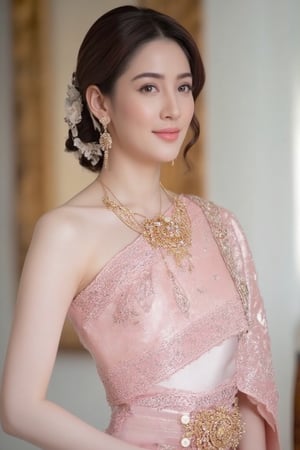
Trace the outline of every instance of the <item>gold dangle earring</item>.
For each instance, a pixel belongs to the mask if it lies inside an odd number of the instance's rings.
[[[108,125],[110,121],[108,117],[104,116],[98,120],[100,121],[100,122],[103,128],[103,133],[100,134],[100,138],[99,143],[101,148],[103,152],[103,156],[104,160],[103,161],[103,165],[104,169],[108,169],[108,161],[109,151],[112,147],[112,139],[110,134],[107,129],[107,125]]]

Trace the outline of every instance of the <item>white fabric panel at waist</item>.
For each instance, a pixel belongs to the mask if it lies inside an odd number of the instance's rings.
[[[219,385],[233,378],[235,374],[235,363],[238,340],[237,336],[234,336],[227,339],[220,344],[214,347],[186,366],[170,376],[168,379],[161,381],[158,385],[174,389],[191,390],[197,392],[214,390]]]

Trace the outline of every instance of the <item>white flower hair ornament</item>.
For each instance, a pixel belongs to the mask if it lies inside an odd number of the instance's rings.
[[[72,135],[74,146],[78,149],[78,153],[79,157],[83,155],[94,166],[98,163],[103,152],[99,143],[93,142],[85,143],[79,138],[78,133],[77,125],[81,122],[82,118],[82,114],[83,106],[82,99],[81,95],[79,91],[75,86],[73,81],[71,85],[68,85],[67,90],[67,94],[65,102],[65,116],[64,120],[68,125]],[[95,130],[100,130],[99,126],[92,115],[91,116]]]

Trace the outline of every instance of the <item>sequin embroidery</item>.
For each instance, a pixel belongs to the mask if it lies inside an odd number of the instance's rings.
[[[207,201],[195,196],[188,196],[200,206],[206,217],[211,228],[212,233],[215,238],[226,265],[232,277],[242,302],[247,319],[249,320],[249,291],[245,280],[239,270],[236,264],[236,260],[233,253],[234,249],[231,244],[229,236],[229,228],[222,219],[220,208],[215,205],[214,203]]]
[[[108,400],[112,405],[133,404],[138,399],[147,399],[157,409],[168,402],[178,406],[185,399],[178,394],[170,396],[169,400],[160,392],[153,397],[158,382],[166,379],[228,337],[232,336],[239,337],[235,358],[236,377],[232,380],[234,388],[249,395],[258,408],[269,427],[268,436],[273,436],[272,444],[268,443],[267,448],[277,450],[276,424],[278,396],[274,381],[269,340],[265,313],[258,289],[253,261],[244,234],[234,217],[227,211],[201,199],[192,196],[183,198],[187,204],[193,229],[193,243],[191,251],[194,268],[189,276],[187,271],[174,268],[170,263],[170,269],[180,287],[177,298],[172,279],[162,269],[163,265],[156,250],[139,241],[130,245],[127,251],[104,268],[94,282],[75,299],[70,309],[70,317],[95,360],[105,386]],[[156,439],[150,446],[159,445],[163,448],[173,444]],[[130,407],[125,413],[117,428],[126,427],[126,418],[130,412]],[[226,398],[219,397],[220,403],[226,403]],[[190,313],[184,315],[185,305]],[[143,278],[143,287],[138,283]]]
[[[238,335],[245,330],[245,324],[243,321],[243,312],[241,307],[239,311],[237,302],[224,304],[218,310],[211,313],[190,324],[187,328],[168,339],[163,340],[157,343],[155,347],[145,351],[137,357],[131,360],[120,361],[116,367],[101,373],[101,377],[107,390],[108,400],[112,405],[122,403],[129,398],[133,398],[145,392],[151,384],[166,378],[177,370],[198,357],[210,348],[229,337],[234,335]],[[133,381],[132,377],[132,373],[136,373]]]

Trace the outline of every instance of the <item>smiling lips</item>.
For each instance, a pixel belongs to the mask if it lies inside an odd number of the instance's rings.
[[[165,128],[167,129],[156,130],[158,131],[153,131],[153,133],[163,140],[172,142],[173,141],[177,140],[180,130],[176,128]]]

